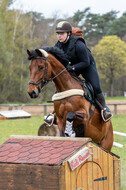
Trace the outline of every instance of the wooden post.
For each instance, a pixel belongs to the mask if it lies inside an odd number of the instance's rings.
[[[44,104],[44,117],[47,113],[47,106],[48,105]]]
[[[117,104],[114,104],[114,114],[117,115]]]

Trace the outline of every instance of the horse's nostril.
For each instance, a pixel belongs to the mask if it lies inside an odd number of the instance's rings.
[[[33,92],[28,92],[29,96],[32,98],[36,98],[37,96],[35,92],[36,91],[31,91]]]

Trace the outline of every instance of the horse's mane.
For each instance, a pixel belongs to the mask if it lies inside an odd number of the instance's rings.
[[[42,49],[43,49],[47,52],[51,54],[58,60],[66,67],[67,66],[69,62],[68,57],[64,52],[62,52],[64,51],[59,48],[54,46],[50,47],[42,47]],[[37,50],[31,50],[32,54],[28,56],[29,61],[30,60],[34,58],[38,57],[38,55],[36,51]]]
[[[55,55],[53,56],[57,58],[55,59],[57,59],[66,67],[67,66],[69,62],[68,57],[64,52],[64,51],[57,47],[53,46],[49,47],[42,47],[42,49],[43,49],[47,52],[53,55]]]
[[[47,52],[52,54],[53,55],[66,67],[68,65],[69,61],[67,55],[63,52],[64,51],[59,48],[54,46],[50,47],[45,47],[41,48],[43,49]],[[83,84],[83,80],[79,77],[73,72],[69,72],[71,76],[72,77],[76,80],[82,85]]]

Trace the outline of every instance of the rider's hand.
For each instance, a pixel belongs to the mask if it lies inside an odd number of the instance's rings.
[[[72,66],[68,64],[66,68],[68,72],[69,71],[74,71],[75,70],[74,66]]]

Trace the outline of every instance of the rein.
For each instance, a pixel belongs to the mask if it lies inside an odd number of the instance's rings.
[[[61,72],[56,75],[57,76],[51,77],[47,82],[47,59],[43,57],[37,57],[39,56],[31,58],[32,59],[41,59],[45,60],[45,72],[43,77],[40,81],[36,82],[32,81],[29,81],[29,84],[32,84],[37,86],[37,85],[41,83],[41,84],[43,87],[47,85],[48,83],[52,81],[60,75],[65,71],[66,71],[66,68],[61,71]]]

